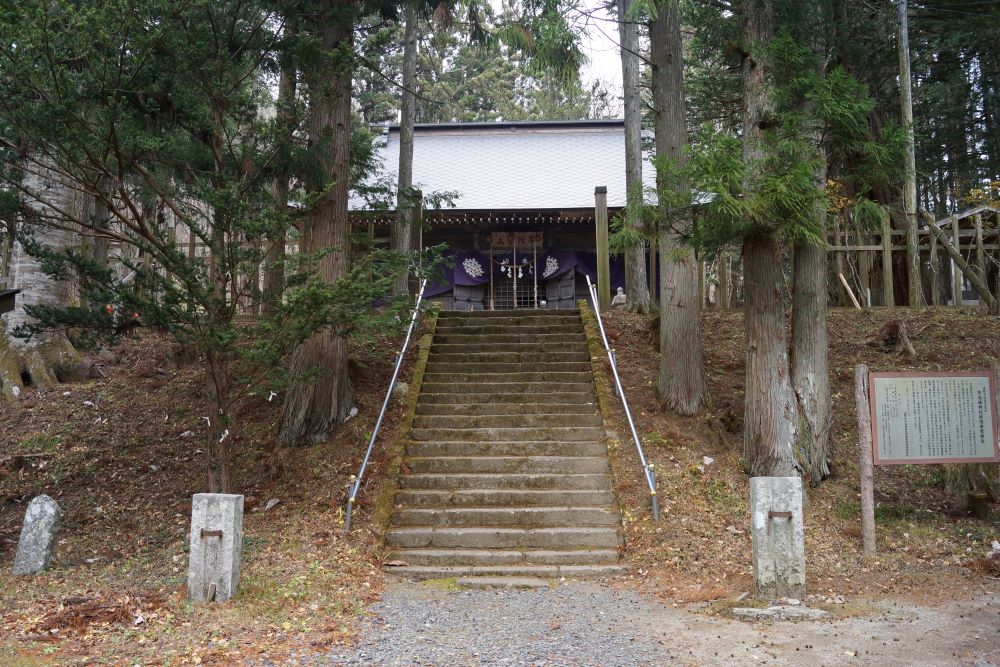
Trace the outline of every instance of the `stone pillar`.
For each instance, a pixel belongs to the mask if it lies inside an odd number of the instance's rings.
[[[32,499],[27,508],[14,560],[12,574],[17,575],[35,574],[49,567],[63,511],[52,498],[46,495],[39,495]]]
[[[243,495],[202,493],[193,495],[189,551],[188,596],[190,600],[198,602],[216,601],[225,602],[235,595],[238,588],[241,568]]]
[[[755,477],[750,480],[752,554],[755,598],[766,600],[771,600],[781,597],[803,599],[805,594],[805,566],[801,479],[797,477]]]

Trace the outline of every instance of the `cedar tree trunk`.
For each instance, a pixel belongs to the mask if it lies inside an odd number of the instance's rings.
[[[638,27],[634,20],[627,16],[633,0],[618,0],[618,15],[623,79],[626,193],[626,224],[642,233],[644,225],[640,214],[643,200],[641,135],[640,58],[638,54]],[[625,277],[628,309],[644,314],[648,313],[650,308],[650,297],[646,267],[646,241],[641,241],[625,251]]]
[[[805,473],[814,485],[829,475],[828,458],[829,436],[832,414],[829,380],[827,315],[827,254],[824,248],[811,243],[800,241],[794,245],[792,309],[791,364],[792,382],[801,416],[800,425],[801,430],[799,458]],[[821,236],[825,238],[826,201],[822,197],[816,207],[816,214],[820,222]],[[816,173],[817,188],[825,191],[826,177],[825,154]]]
[[[324,2],[326,17],[315,27],[324,53],[330,54],[330,67],[316,67],[309,75],[309,133],[314,149],[318,148],[319,162],[323,167],[325,179],[321,182],[315,178],[309,185],[312,192],[323,191],[323,196],[305,222],[305,246],[308,253],[330,249],[319,261],[318,269],[325,280],[333,282],[347,274],[349,245],[348,197],[350,174],[350,145],[353,39],[353,5]],[[353,404],[354,394],[348,372],[347,340],[333,330],[324,330],[314,335],[300,346],[292,357],[291,374],[296,377],[318,370],[318,375],[293,385],[286,397],[278,442],[286,446],[300,446],[322,442],[328,438],[333,428],[343,422]]]
[[[273,315],[282,298],[285,279],[286,226],[285,217],[287,213],[289,188],[289,154],[284,150],[281,172],[274,185],[274,203],[279,218],[269,241],[265,260],[262,315],[267,316]],[[285,53],[282,58],[278,87],[278,97],[277,101],[278,113],[284,122],[284,141],[290,146],[295,123],[293,109],[296,93],[296,66],[290,54]],[[296,29],[292,17],[286,17],[285,26],[285,36],[289,39],[294,38]]]
[[[25,339],[9,335],[19,325],[31,325],[35,320],[26,312],[25,307],[50,305],[64,307],[75,297],[73,286],[68,280],[57,280],[43,271],[43,261],[28,253],[20,242],[15,241],[10,264],[10,287],[22,291],[17,295],[15,310],[0,319],[0,367],[0,401],[16,399],[27,385],[42,390],[51,389],[60,382],[91,379],[100,375],[95,366],[85,362],[62,332],[44,332]],[[75,234],[47,223],[46,218],[70,219],[78,214],[75,191],[68,187],[39,161],[32,161],[24,177],[24,188],[27,192],[25,205],[38,220],[27,224],[37,243],[52,250],[62,249],[77,240]]]
[[[691,229],[691,212],[688,206],[671,207],[668,197],[661,195],[659,208],[660,294],[660,364],[658,380],[658,393],[664,406],[683,414],[693,414],[701,411],[704,391],[700,329],[700,302],[698,265],[692,249],[681,242],[680,235]],[[685,165],[687,140],[683,86],[682,44],[677,2],[659,2],[657,19],[650,23],[653,101],[656,114],[655,124],[657,157],[670,163],[670,174],[658,169],[657,187],[661,194],[671,189],[686,198],[689,186],[677,177]]]
[[[783,283],[780,241],[765,223],[758,230],[748,234],[743,240],[743,261],[745,301],[746,369],[744,408],[744,457],[750,476],[790,476],[800,474],[796,456],[798,436],[798,411],[790,380],[790,372],[785,330],[785,318],[782,296]],[[744,103],[744,159],[750,167],[745,189],[752,193],[767,150],[762,129],[773,114],[772,94],[766,61],[758,56],[773,35],[773,9],[771,0],[746,0],[743,6],[746,54],[741,65]]]
[[[393,238],[393,250],[404,254],[411,250],[411,229],[415,215],[415,203],[412,191],[414,132],[416,109],[415,103],[418,15],[412,4],[407,4],[405,11],[404,44],[402,75],[402,85],[399,158],[397,192],[397,223],[396,232]],[[408,290],[408,277],[405,272],[395,278],[393,290],[395,295],[405,295]]]

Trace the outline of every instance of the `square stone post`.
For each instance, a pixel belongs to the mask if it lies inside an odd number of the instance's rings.
[[[805,594],[805,564],[801,477],[755,477],[750,480],[752,556],[755,597],[762,600],[773,600],[780,597],[803,599]]]
[[[197,602],[217,601],[222,602],[229,600],[237,591],[240,577],[242,542],[243,495],[202,493],[193,495],[189,550],[188,599]]]

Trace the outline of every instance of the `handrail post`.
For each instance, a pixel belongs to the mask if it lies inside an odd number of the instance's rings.
[[[620,398],[636,448],[651,497],[653,518],[655,522],[659,520],[659,504],[656,488],[655,469],[653,465],[649,463],[644,453],[624,390],[619,376],[615,352],[610,347],[603,324],[596,287],[592,283],[588,274],[586,278],[589,293],[598,324],[603,344],[608,355],[609,362],[612,372],[616,394]]]
[[[397,357],[394,369],[385,398],[370,439],[366,453],[356,477],[352,475],[348,493],[348,498],[345,510],[345,532],[350,532],[353,506],[356,501],[358,491],[372,453],[378,434],[392,395],[419,312],[421,302],[427,283],[426,277],[421,282],[415,305],[411,315],[410,322],[403,344]]]

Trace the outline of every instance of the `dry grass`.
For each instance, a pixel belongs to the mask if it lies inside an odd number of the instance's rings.
[[[833,408],[831,478],[810,491],[805,517],[809,591],[823,594],[916,596],[926,601],[961,595],[984,580],[964,565],[986,554],[1000,527],[995,509],[990,518],[981,521],[956,511],[943,489],[940,466],[895,466],[876,469],[876,491],[879,558],[867,560],[860,556],[856,420],[854,412],[853,371],[855,364],[865,362],[874,370],[968,370],[988,368],[990,358],[1000,351],[1000,320],[975,310],[886,311],[878,309],[862,312],[837,309],[829,314]],[[651,345],[647,319],[618,311],[608,315],[611,327],[622,333],[615,344],[626,389],[648,457],[656,465],[663,520],[653,524],[639,464],[615,399],[614,426],[621,435],[613,451],[615,484],[626,519],[626,560],[634,566],[629,581],[668,598],[687,602],[691,590],[725,589],[733,594],[750,590],[751,573],[747,478],[741,460],[744,337],[741,311],[705,312],[702,317],[708,404],[703,416],[681,417],[660,413],[655,395],[658,355]],[[912,359],[866,345],[865,340],[891,318],[905,319],[918,355]],[[709,466],[702,463],[705,456],[715,459]]]
[[[228,664],[266,654],[279,665],[296,653],[318,654],[330,645],[355,641],[357,621],[384,586],[381,539],[371,519],[375,501],[387,481],[383,471],[392,454],[386,447],[397,431],[399,410],[388,415],[354,519],[355,530],[348,536],[342,531],[346,481],[359,464],[392,368],[392,344],[368,345],[355,355],[354,377],[360,414],[343,426],[331,442],[307,449],[279,452],[288,470],[274,479],[275,457],[267,452],[280,416],[280,400],[249,398],[236,417],[232,438],[236,489],[246,495],[241,593],[228,604],[191,605],[185,599],[190,494],[202,491],[204,428],[200,409],[201,383],[197,366],[173,363],[172,346],[159,336],[145,335],[125,341],[99,381],[62,386],[45,394],[29,390],[22,401],[6,409],[0,431],[0,460],[13,452],[38,452],[46,455],[0,477],[0,561],[8,563],[0,572],[0,664],[147,665]],[[56,498],[65,514],[52,569],[32,578],[7,575],[27,501],[41,492]],[[168,372],[149,379],[136,376],[135,366],[148,358]],[[403,379],[408,380],[416,354],[411,352]],[[280,503],[265,512],[266,502],[274,497]]]

